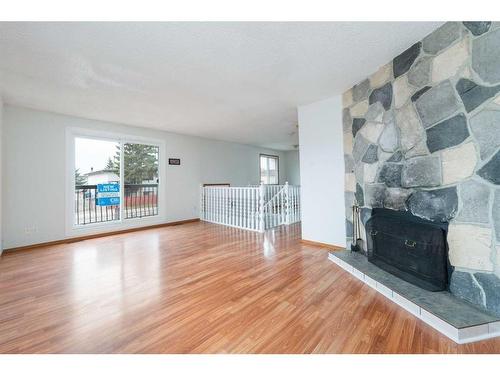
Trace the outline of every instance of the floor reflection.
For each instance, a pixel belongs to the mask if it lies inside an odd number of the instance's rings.
[[[282,248],[290,239],[300,237],[300,225],[283,225],[267,230],[263,233],[236,228],[217,224],[205,223],[208,229],[213,236],[213,245],[218,245],[231,244],[239,249],[254,253],[260,248],[261,253],[268,259],[273,259],[276,255],[276,250],[280,247],[280,251],[285,251],[286,247]],[[256,246],[257,243],[261,246]]]
[[[274,230],[270,230],[264,233],[263,249],[263,253],[266,258],[270,258],[274,257],[275,253],[275,249],[274,244],[276,239],[275,232]]]
[[[79,245],[72,255],[71,290],[71,295],[73,302],[73,327],[81,329],[92,326],[93,331],[103,328],[108,324],[120,324],[122,318],[126,315],[146,308],[160,297],[160,286],[161,280],[159,238],[157,234],[150,233],[146,235],[139,234],[131,240],[124,241],[118,237],[112,237],[95,240],[87,246]]]

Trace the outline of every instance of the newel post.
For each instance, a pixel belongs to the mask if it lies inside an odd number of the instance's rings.
[[[200,220],[205,220],[205,211],[204,207],[205,203],[204,194],[204,189],[203,184],[200,184],[200,205],[199,210],[200,216]]]
[[[265,185],[261,182],[259,189],[259,232],[263,233],[265,230],[265,217],[264,213],[265,197]]]
[[[289,185],[287,180],[285,183],[284,191],[285,197],[285,224],[288,225],[290,224],[290,209],[289,190]]]

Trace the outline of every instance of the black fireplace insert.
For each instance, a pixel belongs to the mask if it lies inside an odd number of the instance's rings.
[[[448,286],[449,265],[447,239],[448,223],[434,222],[417,217],[408,212],[379,208],[375,208],[365,225],[367,237],[367,255],[370,262],[392,274],[402,279],[429,291],[439,291],[446,290]]]

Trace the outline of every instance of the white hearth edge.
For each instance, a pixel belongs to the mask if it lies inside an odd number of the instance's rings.
[[[462,328],[456,328],[435,315],[422,308],[381,283],[376,281],[370,277],[334,255],[330,252],[329,257],[330,260],[387,298],[400,306],[409,312],[458,344],[464,344],[483,340],[496,337],[500,337],[500,321]]]

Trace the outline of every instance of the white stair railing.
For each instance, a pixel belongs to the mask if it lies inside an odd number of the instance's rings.
[[[288,213],[287,224],[292,224],[301,221],[301,217],[300,186],[287,186],[287,211]]]
[[[260,205],[259,189],[251,187],[224,187],[215,186],[211,187],[201,187],[200,216],[201,220],[249,230],[260,231],[260,221],[259,217]]]
[[[200,188],[200,219],[206,221],[249,230],[263,232],[267,229],[280,225],[294,223],[300,221],[300,187],[295,186],[286,185],[265,185],[245,187],[208,186]]]
[[[283,224],[287,224],[286,217],[286,195],[285,188],[283,188],[266,203],[263,208],[263,216],[268,220],[264,220],[265,229],[269,229]]]

